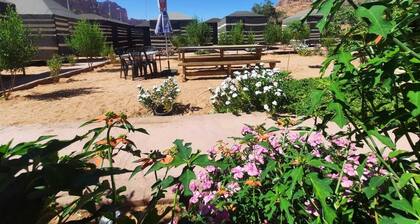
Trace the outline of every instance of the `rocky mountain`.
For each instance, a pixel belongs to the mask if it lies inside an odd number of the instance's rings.
[[[128,17],[127,10],[119,5],[115,2],[107,0],[103,2],[99,2],[96,0],[68,0],[71,11],[75,12],[77,14],[96,14],[106,18],[111,18],[116,20],[120,20],[128,23]],[[67,8],[67,0],[54,0],[63,6]]]
[[[302,10],[310,9],[311,8],[312,0],[280,0],[277,7],[277,10],[285,12],[287,16],[289,16],[293,15]]]

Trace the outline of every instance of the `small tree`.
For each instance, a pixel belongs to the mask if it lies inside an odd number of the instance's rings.
[[[284,17],[286,15],[285,13],[281,11],[277,11],[277,10],[272,1],[268,0],[264,0],[266,1],[263,3],[257,4],[259,3],[253,5],[252,10],[253,12],[259,14],[266,16],[269,20],[270,22],[277,23],[279,22],[280,18]]]
[[[241,21],[234,26],[230,32],[231,40],[233,45],[243,44],[244,42],[245,37],[244,32],[244,26],[242,21]]]
[[[179,35],[174,35],[171,39],[171,43],[177,48],[181,47],[188,46],[188,37],[185,35],[181,34]]]
[[[256,42],[256,40],[255,33],[251,31],[252,32],[249,32],[246,36],[246,43],[249,44],[255,44]]]
[[[19,15],[13,10],[9,7],[6,11],[6,17],[2,19],[0,18],[0,71],[3,70],[10,71],[10,82],[8,86],[5,85],[1,76],[0,77],[0,83],[2,90],[2,94],[6,100],[7,100],[14,87],[16,78],[15,76],[17,71],[25,67],[32,59],[36,52],[36,49],[33,45],[31,38],[30,32],[24,25],[23,21]]]
[[[281,27],[278,25],[273,23],[269,23],[266,27],[264,31],[264,40],[267,45],[272,45],[281,40],[281,36],[282,32]]]
[[[76,24],[74,32],[72,36],[67,41],[69,45],[80,57],[86,57],[90,60],[89,65],[91,68],[93,61],[92,63],[92,58],[95,57],[100,56],[105,46],[105,38],[98,24],[91,24],[85,20],[81,20]]]
[[[201,22],[197,20],[195,20],[189,24],[186,28],[186,32],[188,37],[188,43],[191,45],[197,45],[199,46],[207,44],[210,40],[211,36],[211,29],[207,23]]]
[[[59,77],[57,76],[61,73],[60,72],[62,65],[62,59],[60,56],[56,55],[55,54],[52,58],[47,61],[47,64],[50,70],[50,77],[52,77],[55,83],[59,81]]]
[[[304,40],[304,39],[309,37],[310,32],[309,30],[309,26],[305,23],[303,23],[299,21],[295,21],[288,25],[286,29],[289,29],[291,34],[292,38],[296,40]]]
[[[218,43],[220,45],[229,45],[231,44],[231,40],[230,33],[228,32],[222,32],[222,34],[221,32],[219,36]]]

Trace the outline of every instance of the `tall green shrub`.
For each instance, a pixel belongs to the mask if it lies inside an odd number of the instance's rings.
[[[228,32],[222,32],[222,34],[221,32],[219,36],[218,43],[220,45],[229,45],[231,44],[231,40],[230,33]]]
[[[310,32],[309,27],[306,23],[302,23],[299,21],[295,21],[288,25],[286,29],[290,30],[291,36],[294,40],[303,40],[309,37]]]
[[[271,45],[275,44],[276,42],[280,41],[282,33],[281,27],[279,25],[271,23],[269,23],[266,27],[264,31],[264,40],[266,44]]]
[[[188,39],[188,43],[191,45],[197,45],[199,46],[204,45],[210,42],[211,38],[211,30],[208,24],[201,22],[197,20],[195,20],[189,24],[186,28],[186,31]]]
[[[188,37],[186,35],[180,34],[182,35],[176,35],[171,38],[171,42],[176,48],[181,47],[188,46]]]
[[[242,21],[241,21],[234,26],[230,32],[231,39],[231,43],[235,45],[242,44],[243,44],[245,39],[244,30],[244,26]]]
[[[91,24],[85,20],[82,20],[77,23],[73,35],[68,39],[68,43],[73,50],[79,55],[77,56],[86,57],[90,60],[89,66],[92,66],[92,58],[95,57],[100,56],[105,46],[105,38],[98,24]]]
[[[17,71],[25,67],[32,59],[36,52],[36,48],[33,44],[33,40],[31,38],[30,31],[24,26],[22,18],[13,10],[9,7],[6,12],[6,17],[2,19],[0,18],[0,71],[5,70],[10,71],[11,75],[10,85],[7,87],[4,84],[2,78],[0,78],[0,81],[3,92],[3,95],[7,100],[15,84],[15,75]],[[10,87],[9,91],[5,89]]]

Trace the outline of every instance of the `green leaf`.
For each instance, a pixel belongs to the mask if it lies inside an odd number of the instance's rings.
[[[174,143],[179,151],[179,156],[180,154],[181,159],[186,160],[188,160],[192,152],[192,148],[188,146],[190,145],[189,144],[185,144],[184,145],[183,140],[175,140]]]
[[[281,198],[280,199],[280,206],[281,210],[285,212],[286,214],[287,219],[288,223],[294,223],[294,219],[292,215],[291,215],[289,211],[289,207],[291,207],[291,206],[288,200]]]
[[[384,196],[384,198],[385,198],[391,202],[391,204],[390,206],[394,208],[407,213],[407,214],[411,214],[415,216],[417,216],[416,212],[413,208],[408,200],[404,198],[402,199],[396,200],[392,198],[389,196]]]
[[[420,115],[420,91],[409,91],[407,95],[408,99],[409,97],[409,102],[415,105],[415,109],[411,112],[412,116],[416,117]]]
[[[206,154],[202,154],[204,155],[200,155],[195,158],[192,162],[192,164],[197,166],[204,167],[214,164],[213,163],[210,159],[209,161],[209,156]]]
[[[173,185],[175,180],[172,176],[170,176],[168,177],[162,181],[161,180],[160,187],[163,189],[165,189]]]
[[[344,127],[347,123],[347,119],[345,117],[342,106],[338,103],[335,103],[333,102],[329,104],[328,109],[329,109],[335,112],[333,119],[333,120],[340,128]]]
[[[139,166],[138,166],[133,170],[132,174],[131,174],[129,179],[132,179],[135,175],[143,170],[141,165]]]
[[[363,189],[363,191],[367,197],[369,199],[376,195],[378,191],[378,188],[385,182],[386,178],[387,177],[381,176],[374,176],[369,182],[368,186]]]
[[[185,168],[179,178],[180,182],[183,184],[184,190],[184,194],[185,196],[189,196],[193,194],[189,188],[190,181],[196,178],[196,176],[194,172],[190,169],[189,168]]]
[[[398,187],[401,189],[405,187],[409,180],[413,177],[414,177],[414,174],[410,173],[404,173],[400,178],[399,182],[398,183]]]
[[[295,187],[297,183],[302,181],[303,176],[304,172],[302,167],[301,166],[292,170],[290,175],[292,179],[292,182],[287,193],[288,199],[289,200],[291,199],[294,192]]]
[[[327,223],[331,224],[334,223],[335,218],[337,217],[334,210],[327,204],[326,199],[332,194],[332,190],[330,186],[330,180],[324,179],[322,180],[318,178],[317,173],[311,173],[308,175],[312,184],[314,192],[316,196],[320,202],[323,209],[323,216]]]
[[[321,33],[324,29],[329,19],[329,16],[332,8],[333,8],[335,0],[326,0],[320,7],[319,12],[322,13],[323,17],[318,23],[317,26],[319,29]]]
[[[368,134],[375,137],[382,143],[387,146],[391,148],[395,148],[396,146],[394,142],[388,137],[381,134],[375,129],[376,130],[371,130],[367,131]]]
[[[395,25],[395,21],[389,21],[385,20],[385,13],[384,13],[387,8],[386,6],[380,5],[375,5],[369,8],[369,9],[362,6],[359,6],[356,12],[357,16],[363,17],[368,19],[370,23],[369,28],[369,32],[375,34],[380,35],[385,38],[386,38],[389,33],[391,33],[392,30]]]
[[[160,162],[155,162],[146,173],[145,175],[147,175],[151,173],[159,170],[165,167],[166,165]]]
[[[312,113],[318,108],[321,103],[325,92],[321,90],[313,90],[310,95],[311,103],[311,105],[309,111],[310,114],[314,114]]]

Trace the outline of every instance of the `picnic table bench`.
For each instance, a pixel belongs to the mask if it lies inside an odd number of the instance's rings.
[[[232,75],[233,66],[245,66],[249,67],[255,65],[268,64],[271,69],[274,68],[277,63],[281,62],[277,60],[262,60],[261,58],[263,45],[215,45],[213,46],[182,47],[177,50],[179,50],[181,63],[178,64],[182,68],[180,72],[183,81],[186,81],[188,75],[217,74],[223,74]],[[185,53],[188,51],[194,51],[196,50],[210,50],[218,52],[220,55],[212,55],[198,56],[186,57]],[[236,54],[224,54],[228,51],[236,51]],[[188,68],[198,70],[200,71],[190,72]],[[244,50],[252,50],[248,52],[244,52]],[[208,67],[216,67],[212,69]]]

